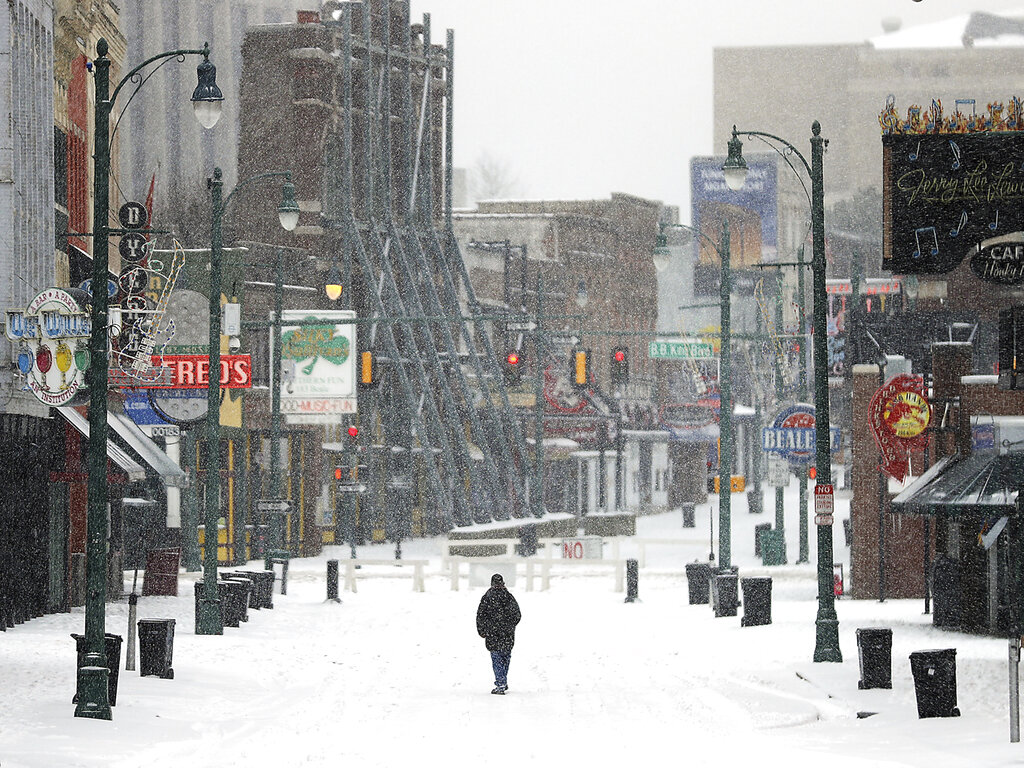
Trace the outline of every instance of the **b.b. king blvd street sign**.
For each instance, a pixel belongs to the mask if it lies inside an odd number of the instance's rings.
[[[688,340],[668,341],[660,340],[650,341],[648,349],[649,358],[654,359],[714,359],[714,349],[711,343],[692,339]]]

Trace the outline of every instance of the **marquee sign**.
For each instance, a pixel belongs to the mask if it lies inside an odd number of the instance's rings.
[[[809,464],[814,461],[816,449],[816,431],[815,406],[804,403],[797,403],[784,407],[775,417],[771,425],[762,429],[762,448],[764,452],[777,454],[794,464]],[[841,430],[836,427],[830,427],[830,451],[835,452],[840,448]]]
[[[171,370],[166,382],[150,383],[145,386],[150,389],[164,388],[181,389],[193,389],[209,387],[209,357],[205,355],[163,355],[153,356],[152,361],[155,368]],[[220,359],[220,386],[224,388],[251,388],[251,356],[246,354],[222,355]]]
[[[24,312],[8,311],[5,332],[5,337],[18,345],[18,368],[26,380],[25,388],[31,391],[41,403],[54,407],[72,404],[85,390],[85,371],[89,368],[90,354],[88,348],[91,325],[89,315],[85,310],[86,294],[76,289],[50,288],[38,294],[30,303]]]
[[[973,100],[958,100],[956,112],[944,119],[941,102],[935,99],[929,112],[911,105],[906,122],[898,118],[891,98],[879,117],[883,130],[883,268],[899,274],[947,273],[958,267],[965,257],[971,257],[971,268],[981,279],[1011,285],[1024,281],[1024,269],[1014,243],[1024,243],[1024,208],[1020,204],[1024,182],[1024,115],[1020,101],[1013,97],[1004,111],[1003,103],[989,103],[990,114],[976,115]]]
[[[931,420],[931,408],[926,396],[923,377],[918,375],[902,374],[893,377],[875,393],[870,402],[869,413],[871,429],[881,455],[881,468],[885,473],[902,482],[908,473],[908,460],[910,452],[923,450],[927,440],[926,430]]]

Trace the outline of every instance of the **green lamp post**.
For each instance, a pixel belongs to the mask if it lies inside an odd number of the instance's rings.
[[[721,240],[718,244],[697,228],[680,224],[673,226],[702,239],[716,251],[720,260],[720,371],[719,378],[720,400],[719,521],[719,568],[731,567],[731,477],[734,449],[734,437],[732,425],[731,366],[731,312],[730,233],[728,221],[723,219]],[[659,235],[653,258],[656,269],[661,273],[670,265],[670,254],[663,235]]]
[[[215,168],[213,177],[207,180],[211,196],[212,216],[209,304],[209,374],[207,394],[206,443],[205,546],[203,562],[203,590],[200,598],[195,633],[203,635],[223,634],[223,627],[217,583],[218,549],[218,525],[220,514],[220,365],[222,248],[222,220],[225,209],[242,186],[260,179],[272,177],[285,177],[282,189],[282,201],[278,209],[281,226],[288,231],[294,230],[298,222],[299,209],[289,171],[261,173],[239,182],[234,189],[224,198],[221,168]]]
[[[728,187],[737,191],[743,187],[747,171],[739,135],[760,138],[774,150],[788,159],[789,154],[795,155],[802,163],[811,181],[810,207],[812,230],[813,355],[814,359],[815,439],[816,497],[821,486],[831,486],[829,397],[828,388],[826,272],[824,222],[823,155],[827,140],[822,137],[820,123],[814,120],[811,129],[811,163],[790,143],[775,135],[758,131],[738,131],[734,125],[723,170]],[[816,640],[813,661],[841,662],[832,570],[833,542],[831,525],[817,525],[818,606],[816,620]],[[785,155],[778,145],[785,148]]]
[[[88,347],[90,362],[86,377],[90,396],[89,414],[90,432],[87,448],[88,488],[86,560],[85,658],[83,666],[78,669],[77,684],[78,697],[75,717],[111,720],[105,647],[106,551],[108,501],[107,460],[108,310],[109,236],[124,233],[109,226],[110,149],[116,127],[111,131],[110,116],[118,95],[128,82],[134,83],[136,92],[147,79],[138,74],[152,63],[198,54],[204,58],[198,68],[198,84],[192,96],[197,118],[204,127],[211,128],[218,120],[223,96],[216,84],[215,67],[209,61],[210,47],[164,52],[148,59],[127,73],[110,94],[110,72],[109,45],[103,37],[97,41],[97,58],[90,64],[95,76],[94,145],[93,255],[91,329]]]

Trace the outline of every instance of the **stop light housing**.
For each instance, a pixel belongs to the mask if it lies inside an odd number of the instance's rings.
[[[514,386],[520,383],[522,378],[522,367],[521,357],[518,351],[514,350],[509,350],[502,361],[503,377],[506,385],[510,386]]]
[[[628,382],[629,376],[629,351],[628,347],[620,346],[613,349],[611,353],[610,362],[611,382],[616,385],[624,385]]]
[[[375,353],[370,350],[364,350],[360,355],[359,384],[359,388],[368,389],[377,385],[377,374],[375,357]]]
[[[588,388],[590,381],[590,350],[578,348],[573,351],[570,363],[570,380],[573,386],[577,389],[584,389]]]

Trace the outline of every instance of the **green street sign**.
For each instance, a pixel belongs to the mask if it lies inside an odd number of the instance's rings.
[[[684,340],[680,341],[650,341],[648,350],[650,359],[714,359],[714,351],[711,343],[694,340]]]

